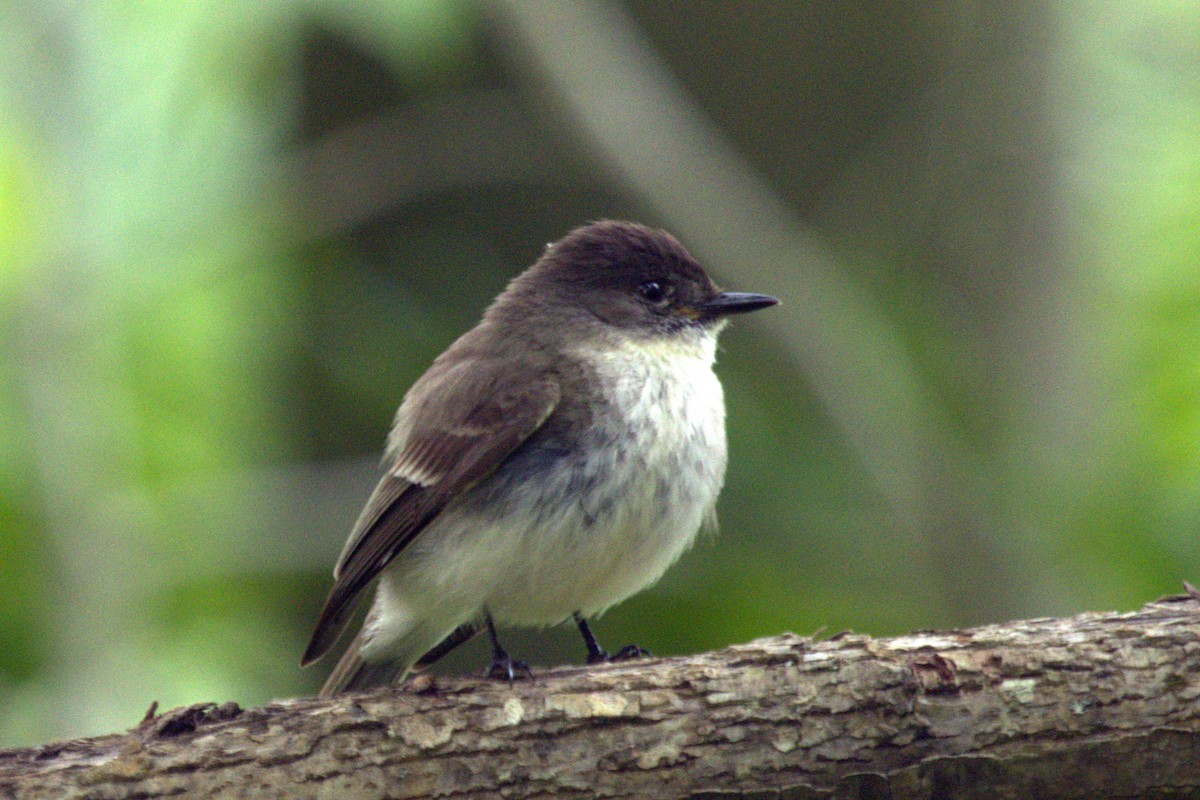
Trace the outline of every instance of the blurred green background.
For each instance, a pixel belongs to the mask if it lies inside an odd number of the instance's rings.
[[[315,692],[332,661],[302,673],[296,665],[346,532],[372,487],[391,415],[410,382],[548,242],[590,218],[630,217],[672,229],[727,287],[778,294],[782,307],[738,321],[724,337],[719,370],[727,388],[731,458],[719,538],[702,541],[659,585],[608,613],[595,628],[610,648],[633,640],[661,654],[691,652],[779,632],[853,629],[874,634],[1141,605],[1200,574],[1200,5],[1187,1],[818,3],[393,0],[389,2],[7,2],[0,5],[0,678],[0,747],[128,729],[149,705],[234,700],[246,705]],[[574,630],[508,633],[511,650],[537,664],[582,658]],[[447,669],[480,670],[487,653],[470,647]]]

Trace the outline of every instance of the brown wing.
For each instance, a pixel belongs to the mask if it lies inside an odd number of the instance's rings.
[[[398,413],[389,451],[393,456],[393,466],[379,483],[358,520],[334,571],[335,580],[301,662],[303,666],[319,658],[335,643],[349,619],[361,593],[388,563],[436,517],[451,499],[493,471],[509,454],[542,425],[559,401],[559,385],[546,377],[515,387],[506,378],[512,368],[471,362],[440,370],[435,365],[412,389]]]

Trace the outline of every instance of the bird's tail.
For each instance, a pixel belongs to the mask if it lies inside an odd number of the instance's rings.
[[[369,661],[363,658],[360,651],[363,639],[361,632],[355,637],[322,687],[319,697],[327,698],[345,692],[360,691],[401,681],[411,672],[423,670],[454,649],[475,637],[481,630],[477,624],[469,622],[462,624],[447,634],[440,632],[430,639],[410,634],[405,639],[409,645],[404,653],[378,661]],[[438,642],[435,646],[430,647],[430,642]]]
[[[391,659],[375,662],[366,662],[360,654],[362,636],[361,632],[351,643],[320,690],[319,697],[326,698],[345,692],[360,691],[389,684],[401,680],[409,670],[411,664],[405,659]]]

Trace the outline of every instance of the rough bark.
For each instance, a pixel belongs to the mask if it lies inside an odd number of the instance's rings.
[[[1159,600],[1134,613],[1099,613],[881,639],[846,633],[819,642],[788,634],[697,656],[549,670],[511,686],[477,678],[418,678],[402,688],[330,700],[297,699],[245,711],[233,704],[192,706],[154,717],[123,734],[0,753],[0,794],[22,798],[356,798],[481,797],[766,798],[1135,798],[1200,797],[1200,599],[1193,595]]]

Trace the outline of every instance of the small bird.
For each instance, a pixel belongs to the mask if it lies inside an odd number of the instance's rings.
[[[773,296],[721,291],[682,245],[667,232],[628,222],[605,220],[578,228],[548,247],[536,263],[511,281],[485,312],[481,322],[454,342],[409,389],[396,415],[384,459],[389,466],[360,515],[334,568],[334,582],[301,663],[305,666],[324,655],[339,638],[364,591],[376,581],[375,597],[361,629],[325,683],[321,697],[388,684],[433,662],[486,627],[493,649],[492,676],[512,678],[527,666],[510,658],[496,636],[495,623],[546,627],[573,618],[584,638],[589,663],[645,653],[633,645],[610,657],[597,643],[586,620],[656,582],[692,543],[704,523],[712,521],[726,468],[725,408],[721,384],[712,370],[718,335],[729,316],[776,305]]]

